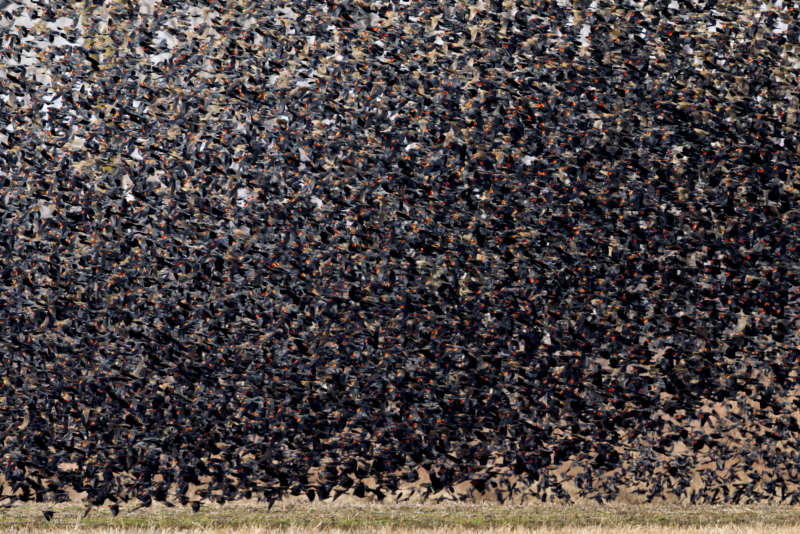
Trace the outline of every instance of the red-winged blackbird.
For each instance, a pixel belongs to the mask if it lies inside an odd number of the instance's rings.
[[[137,14],[115,2],[52,2],[35,7],[0,0],[0,11],[19,28],[4,40],[0,126],[0,397],[5,398],[0,441],[4,444],[2,510],[27,501],[50,502],[78,492],[94,507],[142,495],[142,504],[184,502],[190,485],[204,504],[257,496],[271,505],[289,494],[327,502],[344,494],[388,500],[402,496],[401,485],[440,500],[462,486],[468,498],[576,499],[567,470],[582,498],[606,501],[632,486],[643,501],[734,502],[798,498],[791,466],[796,464],[800,298],[800,168],[797,75],[799,25],[787,1],[761,11],[757,3],[728,0],[622,2],[611,0],[440,2],[255,2],[244,11],[234,1],[218,7],[220,17],[203,17],[206,1],[144,3]],[[703,471],[704,491],[694,489],[692,468],[712,462],[723,475]],[[31,41],[42,50],[35,66],[26,65]],[[723,479],[757,481],[736,492]],[[108,20],[88,16],[99,5]]]

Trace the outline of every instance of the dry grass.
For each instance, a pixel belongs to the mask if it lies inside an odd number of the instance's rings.
[[[5,510],[0,515],[0,533],[83,532],[132,534],[161,532],[255,534],[357,533],[372,534],[453,534],[466,531],[497,532],[507,534],[539,533],[610,534],[753,533],[800,534],[800,509],[788,507],[752,506],[707,506],[701,507],[608,505],[595,507],[546,505],[516,507],[512,506],[456,504],[430,505],[278,504],[267,514],[266,506],[252,503],[233,503],[223,506],[205,506],[198,515],[182,507],[167,508],[161,505],[131,513],[123,512],[114,519],[107,508],[93,510],[87,519],[82,519],[83,505],[63,504],[52,506],[26,504]],[[56,512],[52,522],[46,523],[41,512],[47,508]]]
[[[577,527],[566,529],[547,527],[536,528],[514,527],[499,527],[490,531],[500,534],[583,534],[796,534],[800,533],[800,526],[779,526],[763,524],[755,524],[747,526],[732,525],[701,527],[677,527],[632,525],[628,526],[607,526]],[[173,533],[194,534],[309,534],[316,531],[308,528],[292,527],[285,529],[258,527],[237,528],[205,526],[182,529],[155,527],[143,527],[129,528],[109,526],[91,531],[100,534],[168,534]],[[397,530],[389,527],[373,528],[363,527],[357,530],[344,530],[338,529],[325,531],[330,534],[457,534],[465,532],[463,527],[440,527],[428,530],[408,529]],[[44,532],[68,534],[82,531],[72,527],[45,527],[29,526],[13,529],[0,529],[0,534],[40,534]]]

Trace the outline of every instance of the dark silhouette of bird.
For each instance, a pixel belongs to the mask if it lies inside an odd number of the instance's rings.
[[[628,3],[606,0],[570,2],[385,3],[265,2],[246,7],[229,1],[207,17],[202,2],[145,4],[59,1],[25,6],[0,0],[0,25],[16,27],[6,37],[0,113],[0,325],[2,421],[4,509],[22,502],[57,502],[85,492],[86,511],[108,504],[113,516],[133,495],[140,499],[133,511],[156,503],[199,506],[255,497],[272,505],[288,495],[329,502],[347,494],[372,501],[414,498],[560,501],[675,498],[688,503],[795,502],[797,412],[799,205],[796,9],[722,0]],[[31,41],[39,48],[36,66],[26,65]]]

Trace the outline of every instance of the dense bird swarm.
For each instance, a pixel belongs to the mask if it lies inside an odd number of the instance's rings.
[[[436,495],[468,482],[473,494],[502,490],[548,498],[613,500],[624,487],[648,500],[672,497],[692,502],[796,501],[798,494],[798,225],[797,122],[798,10],[787,5],[689,1],[564,3],[530,0],[196,2],[64,1],[18,4],[2,0],[0,312],[3,495],[6,501],[66,499],[69,491],[86,492],[90,506],[111,505],[113,513],[156,501],[205,502],[257,497],[271,502],[287,494],[330,499],[341,493],[383,498],[414,481]]]

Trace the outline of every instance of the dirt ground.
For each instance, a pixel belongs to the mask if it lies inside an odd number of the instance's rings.
[[[454,504],[392,504],[278,503],[268,512],[267,505],[229,503],[225,505],[205,505],[196,515],[188,508],[158,505],[132,512],[135,504],[122,505],[120,514],[114,518],[107,507],[92,509],[86,518],[82,518],[85,508],[80,504],[66,503],[57,505],[25,504],[0,510],[0,534],[50,532],[140,533],[181,532],[247,534],[297,533],[302,534],[315,532],[380,534],[423,533],[451,534],[467,531],[496,532],[511,534],[534,532],[549,533],[612,534],[621,533],[662,534],[703,533],[800,533],[800,508],[767,506],[642,506],[620,505],[586,506],[540,505],[533,506]],[[55,512],[50,522],[45,521],[43,513],[46,509]]]

